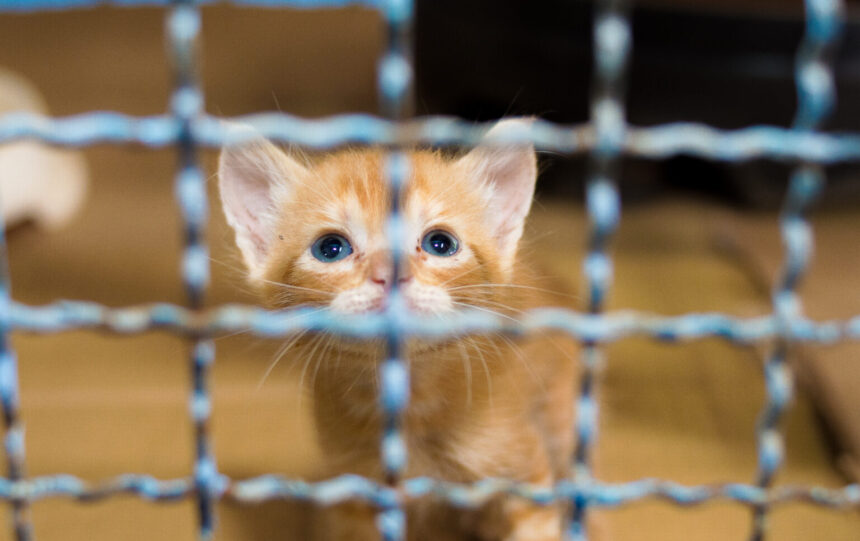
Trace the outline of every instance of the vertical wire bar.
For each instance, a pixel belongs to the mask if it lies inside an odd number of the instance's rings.
[[[173,63],[174,89],[171,99],[171,114],[179,125],[180,137],[177,145],[178,165],[175,180],[176,197],[179,204],[184,226],[184,251],[182,257],[181,272],[190,308],[198,310],[203,308],[205,292],[209,282],[209,257],[205,234],[208,217],[208,202],[205,176],[199,165],[198,146],[194,136],[193,123],[203,112],[204,99],[198,83],[197,42],[201,27],[200,11],[193,0],[174,0],[167,14],[166,25],[169,48]],[[214,506],[220,480],[208,435],[211,401],[208,384],[210,367],[214,361],[215,352],[212,340],[204,336],[192,337],[190,359],[192,385],[189,408],[194,428],[194,479],[198,518],[199,538],[205,541],[212,538],[215,523]]]
[[[792,345],[792,322],[802,315],[802,305],[797,289],[811,259],[813,248],[813,233],[807,218],[808,211],[825,185],[826,177],[822,167],[810,163],[800,164],[792,173],[780,217],[780,230],[785,252],[785,258],[772,298],[773,310],[780,332],[764,366],[764,376],[767,396],[766,403],[757,423],[758,467],[755,483],[762,488],[769,488],[784,459],[784,439],[779,425],[793,395],[793,375],[786,359]],[[835,106],[835,82],[832,67],[832,56],[841,31],[843,8],[841,0],[805,0],[806,22],[804,35],[796,56],[795,77],[798,99],[798,106],[793,125],[794,130],[810,132],[818,128]],[[761,505],[753,507],[752,541],[762,541],[766,535],[768,507]]]
[[[595,147],[590,156],[591,170],[586,189],[586,201],[590,224],[588,251],[583,265],[588,291],[587,311],[591,314],[602,313],[613,274],[611,257],[607,254],[608,244],[620,218],[620,198],[616,183],[626,128],[624,99],[624,76],[633,37],[624,0],[603,0],[596,5],[593,21],[594,79],[591,101],[591,115],[596,141]],[[576,410],[576,430],[577,441],[573,459],[575,481],[579,487],[586,487],[592,483],[591,456],[596,437],[598,421],[598,405],[595,398],[596,374],[603,362],[603,350],[594,342],[584,342],[582,352],[583,370]],[[573,502],[572,516],[568,528],[569,537],[575,541],[587,540],[586,520],[589,500],[589,490],[578,490]]]
[[[11,482],[18,482],[26,476],[25,459],[25,436],[23,424],[19,415],[19,381],[16,355],[10,344],[9,336],[11,308],[10,277],[7,246],[2,216],[0,216],[0,399],[2,403],[5,432],[3,442],[6,455],[7,477]],[[27,500],[22,498],[12,498],[11,503],[13,531],[16,541],[29,541],[32,537],[32,531]]]
[[[408,155],[398,144],[389,149],[385,164],[385,174],[389,185],[390,208],[386,231],[392,257],[393,272],[388,307],[386,311],[387,340],[386,357],[380,367],[380,404],[383,414],[383,430],[380,453],[386,483],[396,494],[409,459],[402,426],[402,415],[409,402],[410,377],[408,364],[403,357],[401,324],[404,317],[408,317],[399,289],[399,276],[403,268],[403,252],[404,238],[400,208],[401,196],[410,175],[411,167]],[[413,73],[411,57],[413,0],[384,0],[381,6],[386,25],[387,48],[378,65],[378,87],[381,113],[391,120],[400,121],[412,114]],[[397,497],[387,500],[377,515],[377,526],[384,541],[400,541],[406,538],[406,518],[401,499]]]

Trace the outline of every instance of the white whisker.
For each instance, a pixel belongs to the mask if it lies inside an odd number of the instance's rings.
[[[270,280],[265,280],[265,279],[261,281],[265,283],[271,284],[284,289],[291,290],[303,291],[322,294],[330,297],[334,296],[334,293],[314,288],[303,287]]]
[[[216,341],[223,339],[232,337],[250,332],[251,332],[252,328],[246,328],[248,329],[244,329],[232,332],[227,334],[214,337],[213,340]]]
[[[305,360],[303,366],[300,376],[299,383],[299,387],[303,389],[305,388],[304,381],[306,373],[311,361],[323,339],[327,335],[323,334],[318,334],[312,341],[313,347],[310,353],[305,356]],[[301,397],[304,395],[300,395],[299,405],[301,405]]]
[[[515,318],[501,313],[495,310],[488,308],[481,307],[463,302],[452,300],[452,304],[484,312],[504,318],[516,322],[520,321]]]
[[[458,274],[453,277],[446,280],[439,285],[439,287],[443,287],[451,282],[464,276],[470,273],[480,269],[480,267],[476,266]]]
[[[483,306],[487,308],[497,307],[520,315],[526,315],[525,311],[513,307],[507,304],[500,302],[487,299],[478,299],[462,297],[457,296],[452,298],[455,300],[461,301],[474,307]]]
[[[471,406],[473,398],[472,381],[472,376],[471,363],[469,359],[467,351],[463,345],[462,341],[458,341],[457,345],[460,351],[463,362],[464,372],[467,385],[466,394],[467,392],[467,406]]]
[[[275,367],[290,348],[298,342],[302,337],[308,333],[308,329],[301,331],[295,336],[289,340],[282,346],[278,350],[262,376],[255,390],[259,391]]]
[[[579,301],[582,297],[564,293],[560,291],[537,287],[518,284],[501,284],[488,283],[484,284],[477,284],[457,286],[448,288],[448,291],[455,291],[473,289],[511,288],[548,293]]]
[[[527,359],[524,356],[520,347],[507,336],[501,333],[495,333],[495,335],[499,337],[509,345],[515,353],[518,359],[523,364],[524,368],[528,371],[534,382],[538,383],[541,389],[541,392],[545,393],[546,389],[545,384],[542,379],[535,373]]]
[[[317,376],[321,365],[325,360],[329,350],[335,340],[335,336],[329,333],[324,334],[328,339],[322,349],[318,358],[315,362],[315,365],[310,384],[311,388],[315,385]]]
[[[485,375],[485,379],[487,387],[489,402],[491,408],[494,406],[493,389],[492,379],[489,371],[489,367],[483,354],[480,347],[479,347],[475,338],[469,338],[467,341],[475,350],[481,362]]]

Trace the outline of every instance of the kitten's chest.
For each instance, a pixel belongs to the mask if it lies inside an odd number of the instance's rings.
[[[474,477],[470,463],[483,460],[497,443],[507,439],[517,439],[516,434],[530,424],[528,398],[531,393],[521,378],[500,368],[506,366],[523,366],[501,359],[467,357],[453,359],[438,357],[410,360],[410,399],[402,417],[401,429],[406,443],[408,455],[407,477],[428,476],[464,483]],[[333,467],[342,473],[356,473],[376,477],[381,475],[380,444],[384,420],[379,403],[378,376],[373,368],[348,374],[342,368],[334,374],[324,367],[316,378],[314,400],[318,433],[325,453],[334,462]],[[488,360],[497,364],[483,369]]]

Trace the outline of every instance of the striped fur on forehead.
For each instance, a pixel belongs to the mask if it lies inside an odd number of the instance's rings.
[[[311,169],[312,175],[300,199],[328,200],[330,204],[326,208],[341,210],[360,207],[370,227],[384,227],[384,223],[391,210],[390,192],[385,173],[386,155],[378,149],[350,149],[333,154],[324,159],[317,167]],[[484,182],[475,182],[465,176],[460,168],[436,151],[418,151],[410,153],[411,174],[400,202],[405,215],[418,221],[445,221],[454,218],[481,217],[480,211],[492,195],[492,189]]]
[[[371,216],[382,216],[388,211],[389,190],[384,178],[383,166],[385,157],[380,150],[372,149],[361,150],[347,149],[328,156],[313,169],[316,182],[310,187],[321,189],[325,195],[340,199],[346,197],[358,202]]]
[[[304,219],[322,229],[336,230],[340,227],[356,228],[371,234],[379,234],[385,231],[385,224],[391,209],[390,191],[385,176],[385,155],[377,149],[357,150],[351,149],[332,154],[310,169],[310,173],[282,209],[282,229],[294,230],[297,219]],[[412,173],[401,201],[401,210],[407,220],[408,233],[413,236],[423,234],[422,228],[431,225],[454,225],[466,223],[476,230],[482,229],[481,219],[490,192],[484,183],[471,182],[451,161],[444,158],[437,152],[424,151],[410,153]]]

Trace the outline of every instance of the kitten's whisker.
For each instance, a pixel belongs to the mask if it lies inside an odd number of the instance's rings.
[[[360,370],[351,384],[347,388],[344,393],[344,395],[348,395],[350,391],[352,391],[358,383],[364,379],[365,374],[367,371],[367,367],[362,365]],[[342,350],[338,350],[340,355],[341,351]]]
[[[535,381],[538,382],[543,389],[545,386],[542,381],[533,370],[531,366],[522,354],[521,348],[514,343],[510,338],[502,333],[496,332],[494,334],[506,342],[514,351],[519,359]],[[517,319],[500,313],[490,308],[462,302],[452,301],[455,304],[466,306],[497,315],[516,321]],[[547,337],[552,345],[569,360],[574,361],[573,357],[563,350],[562,346],[557,343],[552,337],[548,336]],[[483,302],[486,302],[500,306],[519,314],[525,314],[526,312],[514,308],[499,302],[478,299]]]
[[[568,361],[576,362],[576,356],[569,354],[549,333],[541,333],[555,349],[559,351]],[[490,301],[483,299],[479,299],[478,301],[493,305],[496,305],[508,309],[515,313],[522,315],[526,315],[528,313],[496,301]]]
[[[310,385],[312,389],[315,384],[319,369],[321,365],[325,360],[329,350],[335,340],[335,335],[327,332],[323,335],[327,337],[327,340],[321,351],[315,364],[314,371],[312,375]]]
[[[467,387],[466,388],[466,398],[467,406],[471,407],[473,398],[472,383],[472,377],[471,362],[462,341],[458,341],[457,344],[461,354],[461,358],[463,362],[464,373],[466,380]]]
[[[544,386],[540,379],[534,372],[530,365],[523,356],[521,350],[510,338],[503,334],[498,332],[492,333],[506,342],[512,347],[518,358],[523,364],[534,380],[540,384],[543,389]],[[492,309],[452,300],[452,303],[458,305],[474,309],[485,312],[505,318],[515,322],[519,321],[515,318],[504,314]]]
[[[492,378],[491,378],[488,365],[481,349],[478,345],[476,338],[471,337],[466,340],[475,350],[481,362],[484,371],[487,388],[489,404],[492,409],[494,406],[493,389]]]
[[[375,374],[378,371],[376,366],[372,363],[358,363],[359,370],[355,375],[356,377],[345,390],[343,394],[346,396],[360,382],[366,381],[364,377],[367,372],[372,369]],[[335,368],[339,368],[344,350],[343,348],[334,348],[338,353],[338,360],[336,361]],[[369,347],[374,347],[375,343],[372,341],[369,342]],[[354,365],[350,365],[351,368],[354,368]]]
[[[218,264],[230,270],[237,272],[241,274],[246,274],[248,271],[240,266],[232,265],[224,261],[218,260],[213,257],[209,256],[208,258],[210,262]]]
[[[284,289],[291,290],[304,291],[323,294],[329,297],[334,296],[334,293],[314,288],[311,288],[269,280],[264,279],[263,282],[277,286]]]
[[[492,309],[478,306],[471,304],[454,300],[452,299],[452,304],[484,312],[513,321],[514,322],[519,322],[519,320],[513,317],[504,314]]]
[[[477,284],[457,286],[448,288],[448,291],[454,291],[472,289],[513,288],[548,293],[568,298],[579,301],[583,299],[579,296],[564,293],[560,291],[537,287],[519,284],[500,284],[489,283],[485,284]]]
[[[491,336],[495,336],[501,333],[495,332],[487,335],[487,343],[493,347],[496,354],[498,360],[504,357],[503,353],[501,351],[498,346],[497,341],[492,339]]]
[[[251,285],[247,282],[248,272],[246,268],[242,265],[231,264],[225,261],[216,259],[211,256],[207,258],[210,262],[218,264],[243,278],[242,280],[239,280],[237,285],[240,290],[247,294],[256,295],[257,293]]]
[[[507,304],[500,302],[487,299],[462,297],[463,296],[456,296],[451,298],[463,302],[467,304],[476,303],[480,304],[471,304],[474,306],[484,306],[488,308],[495,307],[493,306],[521,315],[526,315],[527,312],[513,307]]]
[[[290,348],[296,344],[301,338],[310,331],[306,329],[301,331],[289,340],[278,349],[273,360],[271,361],[257,385],[256,391],[259,391],[275,367]]]
[[[569,361],[576,365],[580,362],[577,356],[566,351],[563,346],[559,344],[555,338],[549,334],[545,334],[545,336],[550,343]]]
[[[316,353],[324,338],[326,337],[327,333],[322,334],[318,334],[314,339],[312,343],[313,347],[309,354],[305,355],[305,362],[304,362],[300,377],[300,386],[304,386],[304,379],[311,360]]]
[[[299,380],[299,388],[303,389],[307,389],[312,392],[312,390],[305,386],[304,381],[306,373],[315,354],[326,334],[317,334],[308,346],[312,348],[309,354],[305,355],[305,358]],[[301,394],[299,398],[298,405],[301,406],[304,394]]]
[[[336,293],[328,291],[275,281],[262,278],[261,282],[273,285],[285,290],[275,297],[275,302],[284,302],[292,300],[295,296],[293,292],[300,291],[319,294],[329,299],[334,297]],[[209,260],[246,277],[248,272],[243,268],[214,258],[210,256]],[[246,292],[251,293],[256,293],[253,288],[245,286]]]
[[[250,328],[235,331],[227,334],[214,337],[212,340],[215,341],[236,336],[242,334],[247,333],[253,330]]]
[[[511,351],[523,365],[535,382],[542,382],[536,373],[535,373],[523,354],[522,349],[508,336],[501,332],[495,331],[482,336],[487,336],[487,343],[494,348],[498,360],[508,357],[499,347],[498,341],[503,341],[509,347]],[[496,341],[490,337],[497,337]]]
[[[470,273],[480,269],[481,267],[475,266],[448,279],[439,284],[439,287],[443,287],[451,282],[464,276]]]
[[[497,332],[496,335],[498,336],[510,346],[515,353],[517,357],[529,373],[535,383],[536,383],[540,386],[541,392],[545,393],[546,389],[545,382],[534,371],[531,365],[522,353],[522,349],[512,340],[506,335]]]

